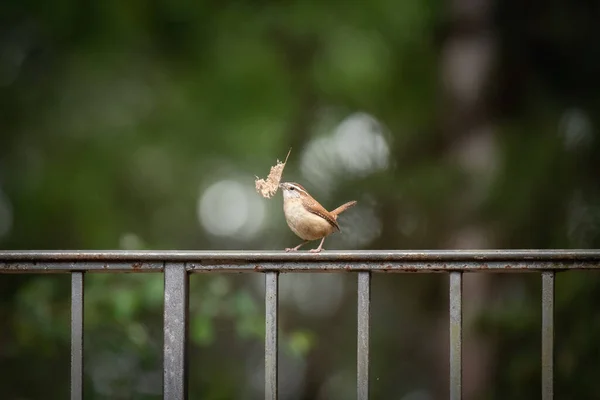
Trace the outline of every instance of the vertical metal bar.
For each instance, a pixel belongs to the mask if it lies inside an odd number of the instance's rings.
[[[553,368],[554,364],[553,353],[554,331],[554,304],[555,282],[555,272],[542,272],[542,350],[541,360],[542,366],[542,400],[549,400],[553,399]]]
[[[163,398],[167,400],[182,400],[187,399],[187,352],[188,326],[188,306],[189,276],[183,263],[166,263],[164,271],[164,345]]]
[[[81,400],[83,397],[83,332],[84,310],[84,272],[72,272],[71,275],[71,400]]]
[[[279,276],[279,272],[266,272],[265,275],[265,334],[265,400],[277,400],[278,396],[278,304]]]
[[[450,272],[449,285],[450,339],[450,400],[460,400],[462,397],[462,302],[463,272]]]
[[[371,291],[371,272],[358,272],[358,293],[357,316],[357,400],[369,400],[369,380],[370,358],[369,350],[370,338],[370,319],[371,315],[370,311]]]

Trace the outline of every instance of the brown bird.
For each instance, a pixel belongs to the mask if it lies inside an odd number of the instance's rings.
[[[321,251],[325,238],[336,231],[341,231],[336,219],[340,214],[357,203],[356,201],[350,201],[329,212],[318,202],[299,184],[290,182],[284,182],[279,185],[283,193],[283,208],[286,221],[291,230],[304,241],[304,242],[293,248],[285,248],[286,252],[296,251],[302,246],[310,241],[322,239],[317,249],[311,249],[310,252],[317,253]]]

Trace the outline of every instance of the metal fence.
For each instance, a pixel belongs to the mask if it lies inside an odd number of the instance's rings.
[[[190,273],[252,272],[265,274],[265,400],[275,400],[278,396],[278,301],[280,273],[317,272],[353,273],[357,275],[358,302],[357,309],[357,400],[367,400],[369,396],[369,355],[371,283],[372,273],[406,273],[413,272],[449,274],[450,399],[456,400],[462,397],[462,292],[463,274],[471,272],[534,272],[542,274],[542,317],[541,386],[542,400],[553,399],[554,286],[556,273],[564,270],[600,270],[600,250],[558,251],[522,250],[515,251],[327,251],[321,254],[241,251],[228,252],[182,251],[0,251],[0,273],[71,273],[71,399],[81,399],[83,395],[83,380],[84,278],[86,273],[149,272],[164,273],[164,334],[163,391],[164,399],[187,399],[188,294]]]

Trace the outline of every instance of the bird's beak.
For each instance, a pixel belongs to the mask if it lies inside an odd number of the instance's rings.
[[[281,183],[277,186],[281,189],[284,189],[284,183]]]

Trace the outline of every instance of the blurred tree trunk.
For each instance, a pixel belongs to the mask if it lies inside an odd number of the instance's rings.
[[[478,211],[496,166],[498,148],[495,142],[495,129],[491,120],[485,92],[494,58],[495,49],[490,20],[492,2],[488,0],[451,0],[449,4],[451,20],[441,47],[441,75],[442,91],[441,132],[447,143],[451,143],[444,156],[456,161],[467,178],[463,193],[455,199],[446,242],[443,247],[462,249],[490,248],[494,246],[493,240],[478,216]],[[472,399],[480,396],[489,381],[490,343],[475,334],[472,322],[484,305],[489,293],[491,276],[484,274],[464,274],[463,286],[463,393],[465,399]],[[446,324],[440,331],[440,342],[448,344],[448,332]],[[447,356],[442,362],[446,373],[439,376],[447,377],[448,368]]]

